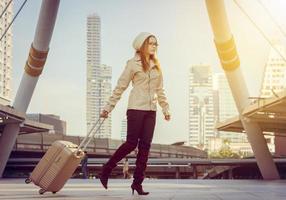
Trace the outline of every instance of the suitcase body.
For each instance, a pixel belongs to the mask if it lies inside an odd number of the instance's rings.
[[[101,120],[100,117],[92,127],[86,137],[83,139],[79,145],[73,143],[68,141],[63,141],[59,140],[54,142],[32,172],[31,176],[25,180],[27,184],[31,182],[40,187],[39,193],[43,194],[48,191],[55,193],[59,191],[63,187],[66,182],[72,175],[80,163],[82,159],[85,155],[84,152],[87,148],[87,146],[90,142],[94,136],[99,130],[105,119]]]
[[[30,178],[26,179],[26,183],[32,182],[40,187],[39,193],[42,194],[48,191],[55,193],[61,189],[69,178],[70,178],[80,163],[85,153],[82,150],[78,149],[78,145],[71,143],[72,142],[58,140],[54,142],[32,172]]]

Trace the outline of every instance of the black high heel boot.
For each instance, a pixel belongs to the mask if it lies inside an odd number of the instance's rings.
[[[134,195],[134,190],[137,191],[138,195],[148,195],[149,193],[150,192],[145,192],[143,189],[142,185],[140,184],[134,184],[134,182],[131,186],[132,191],[132,195]]]
[[[149,149],[147,149],[139,148],[136,161],[136,168],[135,168],[133,176],[134,178],[133,182],[131,186],[132,192],[133,195],[135,189],[139,195],[147,195],[150,193],[148,192],[144,192],[142,187],[142,183],[144,179],[145,170],[147,166],[148,155],[149,153]]]
[[[132,151],[136,148],[136,145],[129,142],[125,142],[120,146],[109,160],[103,167],[102,172],[100,176],[100,180],[104,188],[106,189],[108,188],[107,183],[108,185],[108,180],[109,176],[111,173],[112,169],[116,167],[117,165],[116,163],[118,162]]]
[[[112,170],[116,165],[114,166],[104,165],[102,171],[102,172],[99,178],[101,182],[101,183],[105,189],[109,188],[107,187],[108,181],[109,176]]]

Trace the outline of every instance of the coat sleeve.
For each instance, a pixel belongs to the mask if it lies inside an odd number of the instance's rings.
[[[169,105],[167,101],[166,94],[165,96],[165,91],[163,87],[163,77],[162,72],[160,72],[159,79],[159,85],[156,92],[158,97],[158,102],[162,109],[163,114],[166,115],[170,115]]]
[[[107,102],[107,103],[103,109],[110,113],[112,111],[116,104],[120,99],[122,94],[126,89],[129,85],[129,84],[132,79],[133,75],[132,68],[130,61],[128,61],[125,68],[120,77],[115,88],[112,93],[112,94]]]

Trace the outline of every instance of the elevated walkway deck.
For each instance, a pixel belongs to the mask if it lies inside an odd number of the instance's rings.
[[[242,115],[252,121],[257,122],[260,126],[263,132],[275,132],[276,135],[282,136],[286,136],[286,91],[283,91],[270,98],[259,98],[255,100],[252,104],[245,108]],[[240,120],[238,116],[225,120],[224,122],[217,123],[216,129],[220,131],[244,132],[244,130]]]

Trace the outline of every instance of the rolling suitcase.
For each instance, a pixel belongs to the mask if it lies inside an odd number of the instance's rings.
[[[39,162],[32,172],[30,177],[25,180],[27,184],[31,182],[40,187],[39,193],[43,194],[48,191],[54,193],[58,192],[72,175],[77,168],[81,161],[84,156],[84,151],[86,150],[87,146],[96,133],[100,128],[105,119],[100,122],[100,118],[94,125],[91,129],[86,137],[82,141],[79,146],[71,142],[67,141],[63,141],[59,140],[54,142],[43,157]],[[96,126],[98,128],[95,130]],[[90,137],[88,136],[93,135]]]

